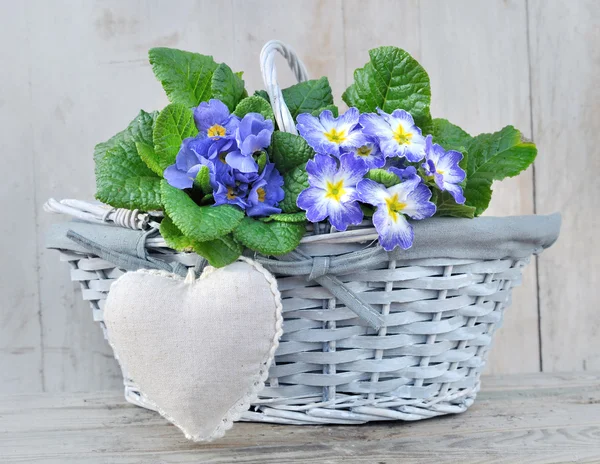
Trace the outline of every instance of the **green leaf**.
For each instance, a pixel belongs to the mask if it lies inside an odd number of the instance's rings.
[[[170,104],[161,111],[156,120],[153,137],[157,165],[164,169],[175,162],[175,158],[181,146],[182,141],[186,138],[196,136],[198,132],[194,122],[192,111],[184,105],[180,104]]]
[[[94,153],[96,181],[96,199],[118,208],[139,209],[147,211],[161,208],[160,185],[160,178],[151,170],[147,167],[138,154],[136,143],[143,143],[151,137],[152,123],[155,115],[141,111],[125,130],[117,134],[107,141],[96,145]]]
[[[265,100],[270,104],[270,99],[268,93],[264,90],[258,90],[256,91],[255,91],[253,96],[257,96]]]
[[[192,239],[202,242],[222,237],[232,231],[240,222],[244,216],[244,212],[238,208],[230,205],[210,206],[199,206],[183,191],[172,187],[164,179],[161,183],[162,200],[166,212],[183,234]]]
[[[328,105],[324,107],[317,110],[312,111],[311,114],[312,115],[316,117],[320,116],[320,115],[323,111],[327,110],[331,111],[334,117],[338,117],[339,115],[339,110],[337,106],[335,105]]]
[[[145,143],[141,142],[136,142],[136,147],[138,154],[145,164],[149,168],[158,175],[162,177],[164,170],[161,166],[155,151],[154,149],[154,145],[149,145]]]
[[[235,74],[227,64],[221,63],[215,70],[212,76],[212,81],[211,85],[212,93],[212,97],[220,100],[228,107],[230,111],[233,111],[242,99],[248,95],[244,87],[244,81],[240,78],[242,77]]]
[[[194,181],[194,187],[199,188],[205,195],[213,193],[213,190],[210,181],[210,169],[206,166],[202,166],[199,170]]]
[[[268,159],[267,153],[265,151],[261,151],[256,161],[257,161],[258,168],[258,172],[261,174],[267,163]]]
[[[210,265],[218,268],[223,267],[237,260],[244,250],[243,246],[235,240],[231,234],[228,234],[221,238],[209,241],[201,242],[196,242],[194,246],[194,251],[198,254],[206,258]]]
[[[314,151],[302,137],[287,132],[275,131],[272,137],[270,152],[271,159],[275,164],[278,170],[282,173],[287,172],[299,165],[305,163],[314,157]]]
[[[464,193],[467,200],[467,205],[475,207],[477,217],[488,207],[491,196],[491,186],[493,181],[516,176],[532,164],[537,154],[537,149],[533,143],[523,140],[522,134],[512,126],[507,126],[498,132],[491,134],[481,134],[473,139],[467,148],[469,154],[467,168],[467,181]]]
[[[384,185],[386,187],[390,187],[399,184],[400,180],[398,176],[384,169],[371,169],[366,175],[365,177],[372,180]]]
[[[261,114],[265,119],[269,119],[275,121],[274,115],[271,107],[269,103],[264,99],[258,96],[252,96],[242,99],[238,104],[235,109],[234,114],[239,117],[242,118],[247,114],[252,112]]]
[[[249,217],[245,217],[238,227],[234,230],[233,234],[235,239],[247,247],[265,255],[281,255],[289,252],[295,249],[298,245],[305,232],[305,223],[291,223],[274,221],[266,223]]]
[[[149,51],[149,58],[155,75],[162,85],[169,99],[173,103],[181,104],[189,108],[197,106],[201,101],[208,101],[211,97],[211,80],[214,72],[218,66],[212,57],[169,48],[154,48]]]
[[[295,223],[304,222],[306,221],[306,213],[304,211],[296,213],[288,213],[274,214],[268,217],[260,218],[263,222],[269,222],[274,221]]]
[[[282,202],[280,202],[279,206],[284,213],[294,213],[300,211],[296,204],[297,197],[303,190],[309,187],[308,180],[308,175],[306,171],[306,164],[301,164],[284,175],[284,183],[283,188],[285,196]]]
[[[459,127],[442,118],[436,118],[431,121],[431,125],[427,128],[429,133],[433,136],[433,142],[439,144],[446,150],[453,150],[462,152],[466,151],[466,148],[473,139],[469,134]]]
[[[342,94],[342,99],[351,107],[356,107],[362,112],[374,112],[379,108],[389,113],[397,109],[403,109],[411,113],[417,125],[421,127],[427,126],[430,120],[430,100],[431,94],[429,77],[420,64],[405,51],[399,48],[390,46],[384,46],[369,51],[370,61],[362,68],[357,69],[354,73],[354,83]]]
[[[430,199],[436,204],[436,216],[444,216],[468,218],[473,218],[475,214],[475,208],[471,206],[457,204],[452,196],[446,191],[443,192],[439,191],[434,191],[434,198]]]
[[[165,216],[160,225],[160,232],[168,246],[178,251],[191,252],[193,251],[207,259],[210,265],[217,267],[222,267],[237,260],[243,251],[243,246],[234,240],[230,233],[222,238],[204,242],[197,241],[185,236],[176,226],[169,216]]]
[[[321,109],[329,105],[333,105],[333,97],[331,88],[327,77],[322,77],[317,80],[311,80],[299,83],[282,90],[283,97],[294,119],[301,113],[312,113],[313,111]]]

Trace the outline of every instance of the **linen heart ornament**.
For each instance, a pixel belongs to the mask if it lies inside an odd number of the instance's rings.
[[[187,438],[196,441],[206,441],[221,437],[256,399],[266,380],[282,331],[282,304],[275,278],[259,264],[245,258],[219,270],[208,266],[197,280],[191,273],[186,279],[164,271],[144,270],[126,273],[113,284],[104,308],[104,315],[109,341],[124,371],[135,381],[145,399],[164,417],[182,430]]]

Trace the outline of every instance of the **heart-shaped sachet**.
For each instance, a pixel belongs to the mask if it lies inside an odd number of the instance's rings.
[[[104,316],[110,342],[123,368],[139,387],[143,396],[163,416],[181,429],[189,440],[203,441],[221,437],[250,405],[263,387],[282,332],[281,300],[275,278],[257,263],[245,259],[220,269],[206,268],[200,278],[185,278],[162,271],[142,270],[125,274],[113,284],[104,309]]]

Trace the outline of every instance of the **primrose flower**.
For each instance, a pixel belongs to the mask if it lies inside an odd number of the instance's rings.
[[[353,154],[356,157],[364,160],[367,165],[370,169],[378,168],[382,168],[385,164],[385,157],[382,152],[381,152],[377,143],[372,141],[369,141],[360,147],[348,150],[348,152]]]
[[[270,119],[266,121],[263,116],[257,113],[247,113],[239,124],[235,134],[235,138],[239,149],[228,154],[226,158],[227,163],[234,168],[244,172],[258,172],[258,166],[252,155],[266,148],[271,144],[271,138],[274,128],[273,123]]]
[[[212,99],[208,102],[201,102],[198,107],[194,109],[194,120],[199,132],[199,136],[202,138],[218,139],[222,137],[230,138],[234,136],[239,123],[239,119],[236,115],[231,115],[226,105],[219,100]]]
[[[405,157],[408,161],[415,162],[420,161],[425,156],[425,139],[422,135],[421,131],[415,124],[412,116],[407,112],[397,108],[391,115],[378,109],[378,114],[372,113],[365,113],[360,116],[360,124],[363,128],[364,135],[377,139],[381,150],[386,157]]]
[[[247,206],[248,184],[243,182],[238,181],[233,178],[225,178],[219,179],[215,176],[211,176],[211,182],[213,185],[213,195],[215,203],[215,206],[225,204],[229,204],[238,206],[244,210]]]
[[[312,222],[320,222],[329,216],[329,221],[338,231],[345,231],[349,225],[362,223],[363,213],[357,201],[359,199],[356,189],[356,185],[368,171],[366,164],[363,160],[355,158],[352,154],[343,154],[339,159],[339,166],[336,158],[327,155],[317,154],[313,160],[309,160],[306,167],[310,187],[302,191],[297,199],[297,206],[306,211],[307,219]]]
[[[192,187],[195,178],[202,166],[208,166],[211,170],[214,164],[205,157],[211,143],[211,139],[200,139],[196,137],[191,137],[184,140],[176,157],[175,164],[168,166],[164,171],[163,176],[171,186],[180,189],[186,189]]]
[[[387,251],[391,251],[398,245],[405,249],[411,248],[413,242],[414,234],[411,224],[407,221],[406,216],[419,220],[432,216],[436,210],[435,205],[429,201],[432,194],[428,187],[422,183],[419,176],[415,175],[399,184],[388,188],[370,179],[362,179],[357,186],[357,191],[361,200],[377,207],[372,219],[379,236],[379,243]]]
[[[284,192],[282,188],[284,181],[281,175],[275,167],[274,163],[270,163],[265,166],[262,172],[254,182],[248,194],[246,214],[249,216],[266,216],[281,213],[281,209],[277,207],[278,203],[284,199]]]
[[[301,114],[297,116],[297,128],[300,134],[315,151],[320,154],[328,154],[340,156],[343,150],[362,147],[367,142],[358,125],[359,119],[359,111],[355,108],[350,108],[345,113],[337,118],[333,118],[333,113],[329,110],[324,110],[318,118],[306,113]]]
[[[462,153],[452,150],[446,151],[438,144],[432,143],[432,136],[428,135],[426,139],[426,149],[425,147],[426,159],[422,165],[427,176],[432,176],[440,190],[449,192],[457,203],[464,204],[465,200],[462,189],[459,184],[465,179],[466,175],[465,171],[459,167],[459,163],[463,158]]]

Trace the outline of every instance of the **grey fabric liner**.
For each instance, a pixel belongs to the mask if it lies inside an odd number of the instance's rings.
[[[361,297],[351,290],[336,277],[375,265],[385,261],[430,258],[452,258],[489,260],[510,258],[521,259],[542,251],[556,241],[560,228],[560,213],[547,216],[526,216],[502,218],[486,217],[473,219],[437,218],[413,223],[415,231],[415,240],[412,248],[408,250],[397,249],[389,253],[377,246],[335,257],[316,256],[312,257],[304,253],[301,247],[288,254],[274,259],[258,256],[254,258],[273,273],[290,276],[306,276],[307,280],[317,282],[375,329],[385,326],[386,322],[380,313]],[[184,275],[188,270],[179,263],[169,263],[148,255],[145,246],[146,237],[153,235],[157,231],[138,231],[111,226],[94,225],[78,222],[54,225],[48,240],[47,247],[94,254],[126,270],[145,268],[161,269]],[[329,244],[323,243],[319,245],[326,248]]]

